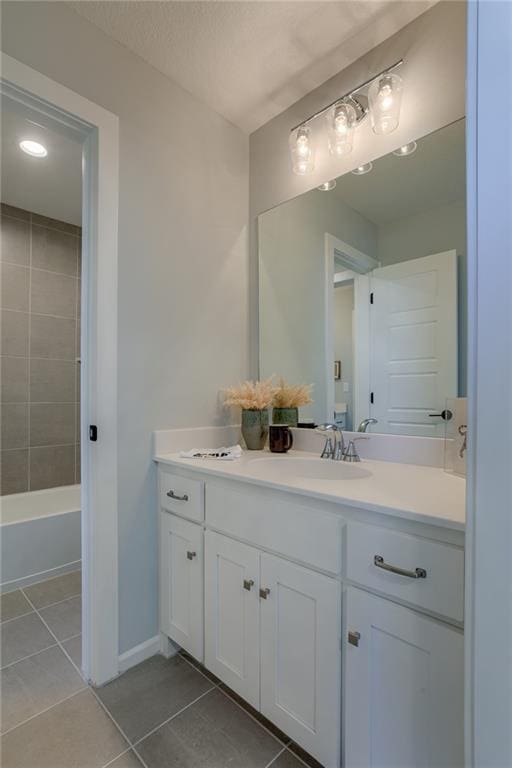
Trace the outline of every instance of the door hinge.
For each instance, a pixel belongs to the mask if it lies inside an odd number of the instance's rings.
[[[370,295],[370,304],[374,305],[374,292],[371,292]]]
[[[370,403],[373,404],[374,404],[374,394],[372,391],[370,394]]]
[[[98,438],[98,429],[96,425],[89,425],[89,437],[90,441],[96,442]]]

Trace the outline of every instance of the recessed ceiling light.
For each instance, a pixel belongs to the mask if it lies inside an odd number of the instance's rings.
[[[374,165],[370,162],[359,166],[350,172],[353,174],[356,175],[364,175],[368,173],[372,170],[373,166]]]
[[[402,157],[410,155],[416,151],[417,147],[417,142],[413,141],[405,145],[392,152],[393,154],[399,157]]]
[[[317,187],[318,190],[323,191],[330,191],[336,187],[336,180],[330,180],[326,182]]]
[[[22,140],[19,144],[22,151],[31,156],[36,157],[43,158],[47,156],[48,152],[46,148],[40,143],[36,141],[30,140]]]

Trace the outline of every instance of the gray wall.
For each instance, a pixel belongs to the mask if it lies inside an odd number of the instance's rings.
[[[343,240],[365,253],[375,257],[377,248],[377,227],[334,195],[314,190],[260,215],[258,222],[260,261],[260,375],[266,377],[273,374],[282,375],[292,383],[313,383],[313,405],[301,409],[301,417],[323,422],[330,410],[327,402],[326,359],[332,360],[332,351],[325,350],[325,255],[324,236],[326,232]]]
[[[2,334],[0,375],[2,409],[1,494],[10,494],[72,484],[80,481],[79,389],[79,370],[76,359],[79,355],[80,269],[81,231],[79,227],[39,216],[23,210],[2,205],[0,232]]]
[[[333,313],[334,359],[341,361],[341,380],[335,380],[335,403],[345,402],[347,406],[346,428],[350,430],[353,425],[353,411],[352,407],[353,399],[353,326],[354,292],[353,284],[335,286],[334,290]],[[347,382],[349,386],[349,392],[344,392],[344,386]]]
[[[328,179],[336,178],[362,163],[375,159],[412,140],[430,133],[464,116],[465,104],[466,3],[445,1],[439,3],[411,23],[252,134],[250,140],[250,197],[251,275],[252,285],[257,286],[257,251],[256,218],[261,212],[317,186]],[[368,121],[359,128],[352,153],[342,159],[331,158],[323,141],[317,153],[315,172],[311,176],[299,177],[292,174],[289,163],[288,140],[290,129],[300,121],[396,61],[404,57],[402,72],[405,81],[400,128],[387,136],[375,136]],[[256,372],[258,363],[258,297],[255,289],[251,295],[251,365]]]
[[[119,303],[118,379],[119,383],[119,545],[120,653],[157,634],[157,574],[156,477],[151,458],[150,434],[153,429],[225,423],[227,416],[219,404],[218,389],[246,377],[248,370],[248,274],[247,251],[248,183],[248,139],[238,129],[72,11],[64,3],[10,2],[2,3],[2,50],[120,116]]]

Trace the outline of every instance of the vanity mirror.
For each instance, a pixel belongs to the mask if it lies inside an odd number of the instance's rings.
[[[447,399],[466,395],[466,259],[465,120],[461,120],[372,162],[258,216],[260,377],[278,374],[293,382],[312,383],[314,404],[301,410],[301,417],[321,422],[336,420],[344,429],[356,429],[363,419],[378,419],[369,429],[374,432],[444,437]]]

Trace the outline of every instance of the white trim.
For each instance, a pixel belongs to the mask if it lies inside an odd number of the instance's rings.
[[[157,635],[137,645],[120,655],[119,656],[118,663],[119,673],[121,674],[134,666],[159,653],[160,653],[160,636]]]
[[[43,120],[58,122],[61,127],[75,132],[83,142],[84,172],[82,266],[82,290],[87,301],[82,305],[86,320],[82,325],[82,356],[86,363],[82,365],[82,411],[81,415],[82,443],[82,556],[84,574],[83,585],[83,665],[85,676],[95,684],[100,684],[118,674],[118,549],[117,454],[117,261],[118,237],[118,118],[101,107],[16,60],[1,53],[2,86],[20,103],[39,111]],[[99,441],[93,445],[87,439],[88,423],[99,425]]]
[[[328,233],[324,234],[324,304],[325,308],[324,325],[324,349],[326,368],[326,400],[329,413],[328,420],[334,417],[335,397],[335,386],[333,372],[334,348],[329,349],[330,344],[334,347],[333,313],[334,285],[353,279],[354,289],[353,336],[359,342],[353,346],[352,427],[369,415],[370,371],[370,282],[369,275],[358,271],[348,270],[335,273],[335,253],[340,252],[349,253],[354,264],[358,262],[363,270],[376,268],[381,263]],[[366,349],[366,354],[360,351]]]
[[[32,584],[51,579],[80,569],[81,567],[81,559],[73,562],[68,563],[43,571],[8,581],[4,582],[0,585],[0,593],[2,594],[14,591],[31,585]]]

